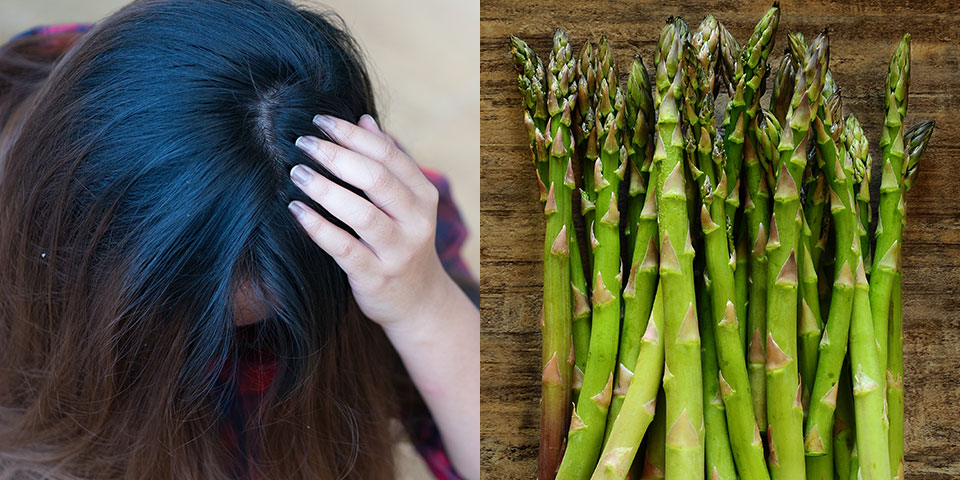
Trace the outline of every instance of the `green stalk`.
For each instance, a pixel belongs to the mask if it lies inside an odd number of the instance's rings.
[[[853,271],[856,265],[861,265],[859,242],[857,236],[858,219],[853,194],[854,169],[844,147],[842,126],[833,122],[833,112],[839,112],[839,95],[830,97],[830,109],[822,99],[817,107],[817,117],[814,122],[818,153],[830,190],[830,211],[833,216],[836,235],[834,280],[826,331],[820,344],[820,356],[814,381],[804,445],[807,455],[807,479],[822,480],[834,478],[833,438],[834,416],[837,400],[838,378],[846,353],[851,311],[853,304]],[[824,89],[824,95],[832,95],[833,90]]]
[[[856,198],[859,221],[858,234],[861,245],[861,253],[865,261],[865,271],[869,276],[872,263],[871,247],[868,230],[872,222],[872,209],[870,201],[870,190],[872,163],[872,157],[869,152],[868,141],[857,119],[854,114],[849,114],[845,123],[845,142],[847,150],[854,163],[854,176],[857,186]]]
[[[711,324],[715,329],[717,351],[720,370],[719,389],[725,407],[730,439],[738,472],[744,477],[760,479],[769,478],[764,459],[762,443],[754,415],[743,345],[740,340],[739,325],[734,304],[735,292],[733,265],[734,259],[728,254],[723,196],[726,189],[726,178],[722,172],[716,188],[705,196],[700,218],[705,238],[706,261],[711,280]]]
[[[774,46],[775,34],[779,23],[780,15],[779,5],[775,3],[764,15],[756,25],[750,39],[741,51],[730,83],[734,86],[734,93],[730,98],[724,118],[724,128],[723,149],[727,159],[725,170],[729,181],[726,198],[727,204],[726,210],[731,232],[735,231],[733,221],[736,211],[739,206],[739,182],[744,150],[745,128],[757,114],[759,107],[759,97],[758,92],[765,77],[767,59]]]
[[[665,395],[661,385],[657,398],[655,412],[650,428],[645,451],[645,458],[640,476],[640,480],[664,480],[665,462],[666,411]]]
[[[902,284],[902,266],[897,264],[897,272],[891,294],[891,308],[887,370],[887,406],[890,423],[889,438],[890,467],[897,472],[895,478],[900,480],[904,479],[904,414],[903,361]],[[919,162],[933,133],[934,121],[920,122],[910,128],[905,135],[906,153],[906,172],[904,182],[904,190],[909,190],[916,181]]]
[[[661,334],[663,330],[663,304],[662,297],[658,288],[635,363],[642,366],[644,370],[632,378],[620,412],[612,426],[597,466],[591,478],[595,480],[621,480],[627,477],[643,437],[655,414],[657,397],[662,377],[664,356]]]
[[[617,193],[627,165],[626,149],[621,144],[621,132],[625,125],[624,97],[617,83],[617,73],[609,45],[605,37],[599,43],[598,56],[601,67],[598,71],[598,79],[596,103],[598,143],[601,147],[600,158],[594,165],[594,186],[597,192],[596,219],[590,227],[594,262],[593,313],[589,360],[585,373],[579,401],[571,421],[566,451],[557,474],[558,479],[589,479],[600,453],[613,386],[613,377],[620,326],[620,250],[619,211],[617,205]]]
[[[736,310],[735,257],[730,250],[728,241],[727,212],[728,177],[724,168],[726,160],[715,141],[712,92],[688,88],[686,115],[699,115],[699,132],[695,164],[690,166],[699,185],[698,191],[702,201],[700,218],[704,239],[705,261],[710,280],[708,296],[705,291],[702,299],[710,302],[701,306],[705,327],[701,325],[704,385],[705,415],[707,423],[707,472],[721,478],[732,478],[735,474],[731,465],[727,466],[726,456],[731,447],[737,470],[740,475],[750,478],[769,478],[764,459],[762,442],[755,421],[740,326]],[[704,65],[691,69],[688,64],[684,80],[691,84],[695,78],[711,77]],[[725,411],[727,428],[717,428],[710,420]],[[722,401],[724,409],[715,408],[718,400]]]
[[[889,431],[889,446],[890,466],[896,480],[904,480],[904,425],[903,352],[902,307],[902,272],[895,277],[891,298],[891,308],[888,367],[887,374],[887,405],[890,424]]]
[[[628,211],[629,223],[627,236],[634,240],[640,221],[640,214],[644,204],[652,161],[653,149],[652,134],[655,122],[650,79],[641,57],[637,55],[634,59],[624,92],[626,113],[627,131],[624,138],[630,160]]]
[[[798,323],[798,371],[800,376],[801,394],[801,401],[805,418],[808,414],[809,400],[817,369],[817,364],[819,353],[819,344],[821,337],[823,325],[820,309],[818,286],[818,276],[813,258],[811,243],[811,229],[805,220],[801,224],[798,255],[799,280]]]
[[[834,457],[833,459],[832,449],[830,454],[814,457],[805,457],[806,480],[833,480],[834,476]]]
[[[703,379],[703,396],[705,432],[705,467],[711,480],[736,479],[736,471],[727,426],[727,413],[720,394],[719,371],[715,333],[712,322],[704,321],[699,324],[701,339],[701,360]],[[699,279],[696,285],[699,318],[710,318],[710,289],[699,275]]]
[[[885,391],[877,379],[882,377],[883,373],[879,366],[877,339],[873,331],[870,300],[870,291],[861,262],[857,269],[855,285],[854,302],[850,334],[850,357],[853,382],[854,406],[856,429],[856,439],[859,467],[859,477],[865,480],[891,479],[890,462],[888,447],[888,425],[885,409]]]
[[[885,119],[880,143],[882,154],[882,172],[875,254],[870,281],[870,303],[873,316],[874,331],[878,345],[878,358],[881,373],[886,371],[890,298],[894,280],[897,274],[901,247],[904,212],[903,195],[903,181],[905,174],[904,151],[904,140],[905,128],[903,122],[906,114],[910,72],[910,35],[905,33],[891,60],[886,81],[885,98]],[[876,380],[883,392],[885,383],[885,375]],[[860,449],[861,464],[865,463],[867,453]]]
[[[748,255],[747,237],[741,234],[737,243],[735,255],[734,283],[735,287],[735,309],[738,320],[739,332],[742,347],[746,348],[748,340],[747,335],[747,309],[749,273],[748,270]],[[743,353],[747,353],[745,349]]]
[[[704,440],[700,344],[693,276],[694,252],[688,227],[686,188],[682,162],[684,145],[680,127],[678,105],[680,101],[682,70],[682,48],[686,38],[674,23],[665,26],[661,35],[659,62],[656,81],[660,100],[654,161],[658,164],[658,221],[660,244],[660,277],[664,291],[665,349],[665,369],[663,385],[666,397],[665,472],[673,478],[704,479]]]
[[[814,123],[818,151],[824,163],[823,171],[829,184],[831,202],[830,207],[835,229],[835,273],[826,330],[820,345],[820,355],[812,391],[810,409],[805,431],[805,450],[809,457],[830,456],[834,443],[833,436],[839,377],[846,353],[854,296],[854,286],[853,273],[861,263],[860,245],[858,236],[859,220],[854,194],[855,168],[844,147],[843,128],[834,123],[833,112],[820,101]]]
[[[545,169],[548,185],[544,209],[547,220],[544,250],[544,281],[542,331],[542,367],[541,434],[538,467],[538,477],[542,479],[552,478],[559,462],[570,404],[572,364],[565,360],[571,357],[571,324],[570,255],[566,225],[567,216],[572,218],[572,198],[568,172],[572,172],[570,153],[573,149],[573,140],[570,133],[571,109],[575,100],[570,81],[574,73],[572,63],[565,61],[570,49],[567,38],[559,30],[554,38],[554,51],[546,79],[547,93],[545,107],[541,105],[542,79],[542,65],[530,48],[519,39],[511,38],[511,45],[515,64],[519,72],[518,82],[526,109],[525,117],[541,184]],[[548,123],[542,130],[537,123],[545,117],[544,112],[551,117]],[[550,158],[545,163],[541,158]]]
[[[833,434],[834,442],[834,464],[837,478],[841,480],[847,480],[851,478],[851,470],[853,450],[855,446],[854,431],[854,420],[852,390],[849,362],[844,361],[839,381],[836,415]],[[856,477],[855,469],[852,476]]]
[[[594,165],[599,156],[599,148],[597,144],[596,115],[594,100],[596,95],[597,77],[597,60],[595,54],[596,47],[588,41],[584,43],[577,61],[577,98],[574,119],[574,131],[579,149],[582,153],[582,163],[583,187],[580,191],[581,197],[581,212],[587,225],[593,224],[596,195],[594,187],[593,172]]]
[[[768,169],[776,154],[776,146],[779,142],[780,124],[768,112],[764,112],[765,116],[764,128],[753,128],[757,147],[755,151],[752,143],[748,142],[745,149],[746,199],[744,212],[747,223],[747,233],[752,243],[752,251],[749,257],[750,283],[747,320],[750,339],[747,353],[751,392],[753,397],[754,413],[760,430],[767,431],[766,400],[766,357],[764,340],[767,335],[766,329],[767,275],[768,261],[766,253],[767,236],[771,212],[770,194],[768,184]]]
[[[798,189],[806,163],[806,148],[808,141],[812,105],[818,101],[825,71],[826,39],[821,36],[809,48],[805,57],[803,69],[797,73],[795,93],[788,118],[788,128],[781,136],[771,229],[767,245],[768,264],[767,375],[767,406],[771,475],[775,479],[805,479],[802,429],[803,419],[797,364],[797,328],[798,278],[796,253],[799,246],[799,233],[803,216]]]
[[[629,153],[631,170],[628,206],[628,215],[632,231],[628,237],[632,242],[630,272],[623,291],[624,312],[618,354],[618,366],[615,376],[615,386],[607,419],[606,437],[608,436],[620,410],[635,370],[637,357],[654,299],[658,273],[659,253],[657,249],[656,201],[655,188],[647,188],[648,179],[645,174],[650,172],[652,159],[652,142],[649,138],[652,128],[653,116],[649,77],[638,56],[634,62],[627,85],[625,101],[627,126],[630,133],[630,145]]]

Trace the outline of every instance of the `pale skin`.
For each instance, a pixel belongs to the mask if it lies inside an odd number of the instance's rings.
[[[291,171],[291,178],[308,196],[358,233],[360,240],[338,227],[301,202],[292,201],[288,207],[309,235],[345,272],[357,303],[367,317],[381,326],[399,355],[435,420],[451,463],[458,473],[468,479],[480,479],[479,434],[479,352],[480,318],[478,310],[442,267],[434,244],[438,196],[437,190],[422,173],[413,160],[398,148],[389,135],[381,131],[372,117],[364,114],[356,125],[334,117],[318,116],[313,120],[335,143],[308,136],[298,138],[296,144],[339,179],[364,191],[369,201],[340,186],[304,165],[297,165]]]

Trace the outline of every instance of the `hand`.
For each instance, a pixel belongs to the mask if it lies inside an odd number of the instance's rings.
[[[333,175],[365,192],[369,201],[303,165],[296,165],[290,172],[292,180],[312,199],[355,231],[360,238],[356,238],[299,201],[290,202],[289,207],[311,238],[338,263],[346,273],[356,301],[366,316],[385,327],[396,327],[404,320],[421,318],[427,312],[435,312],[453,282],[443,269],[434,244],[436,225],[438,190],[425,177],[412,159],[400,150],[389,136],[381,131],[371,116],[363,115],[357,125],[332,117],[319,115],[313,120],[335,143],[308,136],[298,138],[296,144]]]

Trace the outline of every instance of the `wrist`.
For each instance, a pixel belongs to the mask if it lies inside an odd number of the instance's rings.
[[[420,344],[429,343],[430,339],[444,337],[445,331],[455,326],[465,309],[475,309],[474,305],[447,273],[441,269],[441,274],[436,282],[431,282],[432,286],[424,289],[425,293],[421,295],[416,307],[408,312],[403,317],[391,322],[383,322],[382,327],[393,344],[414,342]]]

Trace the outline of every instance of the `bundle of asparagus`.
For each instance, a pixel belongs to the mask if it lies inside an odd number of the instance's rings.
[[[880,162],[879,211],[875,218],[869,204],[873,161],[857,116],[842,117],[841,91],[829,68],[829,40],[825,30],[808,43],[802,34],[793,33],[764,100],[780,10],[776,4],[762,17],[743,47],[720,22],[709,14],[693,32],[681,18],[670,18],[660,33],[652,78],[638,54],[622,83],[609,40],[584,44],[576,56],[567,34],[557,29],[547,68],[524,41],[511,36],[510,43],[545,216],[541,430],[539,479],[705,478],[718,479],[903,479],[903,350],[901,249],[907,191],[916,181],[919,161],[931,137],[933,121],[904,129],[910,74],[910,36],[905,34],[893,55],[886,79]],[[582,216],[587,234],[578,239],[574,217]],[[581,259],[580,243],[590,246]],[[724,112],[718,128],[715,112]]]

